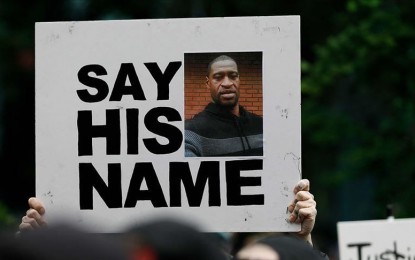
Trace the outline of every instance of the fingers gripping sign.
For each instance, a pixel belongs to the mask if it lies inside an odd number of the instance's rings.
[[[303,179],[298,182],[293,191],[295,195],[293,202],[288,206],[287,210],[290,214],[287,220],[292,223],[301,224],[301,230],[296,234],[299,236],[310,243],[311,243],[311,232],[314,226],[317,213],[316,204],[313,194],[310,193],[310,184],[307,179]]]
[[[32,197],[30,199],[29,197],[28,203],[30,208],[36,210],[40,215],[44,215],[45,213],[45,209],[42,202],[39,199]]]
[[[27,211],[25,216],[23,216],[21,224],[19,226],[19,230],[22,231],[37,229],[43,226],[46,226],[46,222],[44,218],[45,210],[43,203],[38,199],[33,197],[28,200],[29,208]]]
[[[288,219],[290,222],[294,222],[297,218],[298,216],[298,212],[299,208],[298,207],[296,208],[298,200],[299,201],[303,201],[308,199],[306,194],[305,193],[305,192],[309,192],[310,188],[310,184],[308,180],[306,179],[302,179],[295,186],[293,191],[295,195],[294,201],[289,205],[287,210],[291,213]],[[309,195],[313,196],[310,192]]]

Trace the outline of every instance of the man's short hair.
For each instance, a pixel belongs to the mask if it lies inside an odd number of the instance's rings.
[[[235,64],[237,64],[235,60],[229,56],[225,55],[221,55],[219,56],[214,59],[208,64],[207,71],[207,77],[209,77],[211,69],[212,64],[213,64],[220,61],[229,60],[235,62]]]

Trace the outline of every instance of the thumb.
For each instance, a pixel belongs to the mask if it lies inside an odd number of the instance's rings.
[[[30,197],[28,201],[29,207],[34,209],[39,212],[40,215],[44,215],[45,213],[45,208],[42,202],[38,199],[34,197]]]

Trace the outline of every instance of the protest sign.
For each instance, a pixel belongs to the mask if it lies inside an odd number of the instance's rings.
[[[36,23],[36,195],[45,203],[48,221],[53,222],[64,217],[73,219],[96,232],[117,232],[135,223],[161,216],[178,218],[192,223],[207,231],[299,231],[299,225],[286,223],[287,205],[292,201],[294,185],[301,179],[300,64],[300,33],[298,16],[252,17],[62,22]],[[224,54],[233,57],[238,67],[237,74],[224,75],[223,78],[240,81],[240,105],[263,118],[253,117],[257,123],[254,133],[249,133],[250,129],[236,128],[240,136],[226,140],[213,137],[208,139],[227,145],[209,150],[210,143],[194,143],[205,138],[185,128],[185,122],[203,109],[212,99],[207,86],[206,72],[210,59]],[[228,90],[220,94],[225,101],[233,99],[237,94]],[[196,150],[188,151],[188,143],[192,143]],[[246,155],[235,152],[241,146]],[[201,149],[205,150],[199,156],[193,152]],[[222,130],[225,135],[230,131]]]
[[[337,223],[340,259],[345,260],[358,260],[381,259],[415,259],[415,242],[414,238],[415,228],[415,219],[391,219],[387,220],[377,220],[361,221],[339,222]]]

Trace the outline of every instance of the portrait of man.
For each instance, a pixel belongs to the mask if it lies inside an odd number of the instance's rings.
[[[206,92],[205,95],[200,91],[186,97],[185,102],[185,110],[192,110],[201,104],[195,101],[207,101],[202,110],[191,115],[186,111],[185,132],[185,157],[246,156],[263,156],[263,128],[262,107],[262,53],[255,52],[253,53],[242,53],[210,54],[211,58],[205,66],[205,71],[204,81],[202,85]],[[191,68],[186,68],[186,58],[185,61],[185,82],[187,74],[195,74],[190,72]]]

